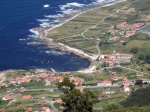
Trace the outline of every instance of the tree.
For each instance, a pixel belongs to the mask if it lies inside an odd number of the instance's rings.
[[[93,103],[94,105],[95,99],[94,101],[95,96],[91,91],[87,91],[81,92],[79,90],[75,89],[75,85],[71,82],[70,82],[69,78],[64,78],[63,82],[59,83],[58,84],[58,88],[62,89],[64,93],[64,95],[62,97],[63,104],[62,104],[65,109],[64,112],[92,112],[93,108]]]
[[[143,55],[141,55],[137,58],[140,60],[145,60],[145,56]]]
[[[94,100],[92,99],[96,97],[95,96],[92,92],[89,91],[81,92],[79,90],[73,89],[72,91],[68,91],[68,93],[64,95],[64,97],[62,99],[64,103],[63,102],[63,107],[65,108],[64,112],[92,112],[93,108]]]
[[[67,78],[64,78],[63,82],[59,83],[58,84],[58,88],[64,90],[68,90],[66,89],[73,90],[75,86],[72,82],[70,82],[69,78],[65,77]]]
[[[139,52],[137,51],[139,51],[137,47],[134,47],[129,51],[135,54]]]

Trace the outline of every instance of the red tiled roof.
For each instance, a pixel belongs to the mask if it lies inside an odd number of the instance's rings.
[[[74,88],[80,91],[84,90],[83,89],[83,86],[77,86]]]
[[[125,77],[121,80],[124,82],[129,82],[129,80]]]
[[[11,97],[9,95],[5,95],[4,97],[5,99],[9,99]]]
[[[57,103],[60,104],[62,103],[62,100],[60,99],[58,99],[54,101]]]
[[[32,107],[27,107],[29,108],[26,108],[25,112],[32,112],[33,111]]]
[[[42,107],[42,110],[46,111],[46,110],[50,108],[48,107]]]
[[[33,97],[30,95],[25,95],[21,98],[26,99],[31,99]]]

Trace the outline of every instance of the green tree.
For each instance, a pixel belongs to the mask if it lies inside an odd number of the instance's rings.
[[[64,97],[62,99],[64,103],[63,104],[64,108],[65,108],[64,112],[91,112],[93,111],[93,107],[95,95],[91,92],[89,91],[80,92],[79,90],[73,89],[72,91],[68,91],[68,93],[64,95]]]
[[[134,48],[131,48],[130,52],[134,53],[135,54],[139,52],[137,51],[139,51],[137,47],[132,47]]]
[[[64,112],[92,112],[93,108],[93,105],[95,101],[96,103],[95,96],[93,93],[94,92],[88,91],[80,92],[79,90],[75,89],[75,84],[74,86],[73,82],[70,82],[69,78],[64,78],[63,82],[59,83],[58,84],[58,89],[59,87],[62,91],[63,89],[64,95],[62,97],[63,104],[62,104],[65,109]]]
[[[145,60],[145,56],[144,55],[140,55],[138,59],[141,60]]]
[[[72,90],[76,87],[75,86],[72,82],[70,82],[69,78],[65,77],[63,81],[64,82],[58,83],[58,88],[62,90],[69,90],[67,89]]]

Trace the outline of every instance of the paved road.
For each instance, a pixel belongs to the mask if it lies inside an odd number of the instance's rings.
[[[29,92],[34,91],[54,91],[56,89],[57,90],[59,88],[45,88],[43,89],[26,89],[25,92],[28,92],[31,91]]]
[[[84,88],[92,88],[90,89],[94,88],[98,88],[109,87],[118,87],[119,86],[118,83],[114,83],[116,84],[110,85],[106,86],[108,85],[104,86],[96,86],[98,85],[92,86],[84,86]],[[58,88],[49,88],[51,89],[47,88],[45,89],[29,89],[25,90],[25,92],[36,91],[51,91],[58,90]]]
[[[84,86],[84,89],[89,88],[89,89],[96,88],[103,88],[107,87],[105,88],[110,87],[111,88],[115,87],[119,87],[118,83],[111,85],[100,86],[94,85],[96,86]]]

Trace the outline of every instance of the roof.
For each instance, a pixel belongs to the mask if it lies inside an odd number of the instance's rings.
[[[103,72],[99,69],[99,70],[96,71],[99,73]]]
[[[62,100],[60,99],[58,99],[54,101],[57,103],[60,104],[62,103]]]
[[[102,91],[105,92],[103,93],[108,92],[110,91],[107,89]]]
[[[129,78],[128,80],[125,76],[122,80],[124,82],[129,82]]]
[[[31,99],[33,97],[30,95],[25,95],[21,98],[26,99]]]
[[[32,112],[33,111],[32,107],[27,107],[25,111],[26,112]]]
[[[113,39],[114,40],[116,40],[120,38],[118,36],[114,36]]]
[[[123,89],[130,88],[128,86],[124,86]]]
[[[10,97],[10,95],[5,95],[4,97],[5,99],[9,99]]]
[[[80,91],[84,90],[83,89],[83,86],[77,86],[74,88]]]
[[[48,107],[42,107],[42,110],[46,111],[46,110],[50,108]]]
[[[149,81],[149,79],[147,78],[140,78],[139,80],[145,81]]]
[[[114,79],[118,79],[118,76],[116,75],[113,76]]]
[[[116,72],[111,72],[111,74],[113,74],[114,75],[118,73]]]
[[[63,75],[70,75],[72,73],[69,71],[65,72],[62,72]]]
[[[120,40],[120,43],[124,43],[125,41],[124,40]]]
[[[120,24],[125,25],[127,24],[127,22],[123,22]]]

